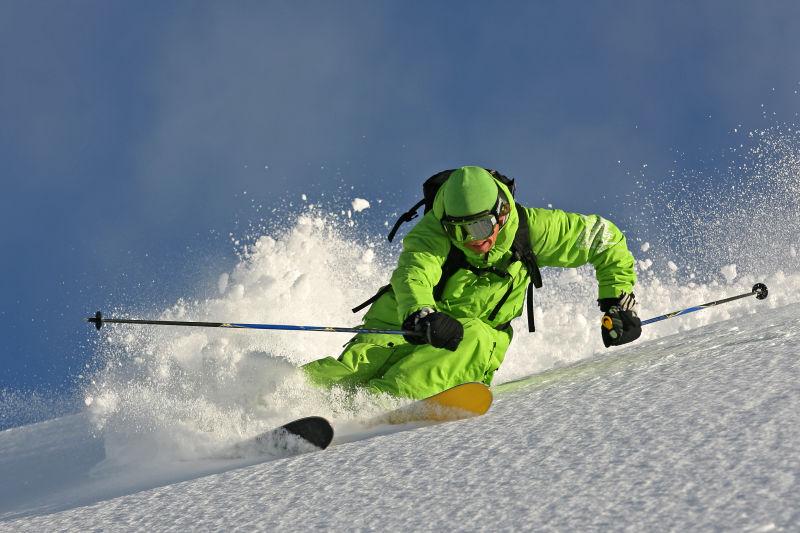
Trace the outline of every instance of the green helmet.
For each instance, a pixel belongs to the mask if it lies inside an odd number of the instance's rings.
[[[449,217],[465,217],[493,209],[498,199],[498,186],[490,173],[483,168],[475,166],[464,166],[452,172],[443,186],[444,212]]]
[[[462,242],[482,240],[490,237],[498,225],[502,226],[508,220],[507,216],[510,212],[510,203],[491,174],[481,167],[467,166],[453,171],[443,186],[444,215],[441,221],[444,230],[453,241]]]

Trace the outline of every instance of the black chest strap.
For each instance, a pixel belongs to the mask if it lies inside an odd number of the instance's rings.
[[[535,327],[533,307],[533,287],[542,288],[542,279],[536,255],[533,249],[533,243],[530,237],[527,212],[524,207],[516,203],[517,211],[519,218],[519,224],[512,247],[515,257],[522,262],[527,270],[530,277],[530,281],[527,288],[527,313],[529,332],[535,332]]]

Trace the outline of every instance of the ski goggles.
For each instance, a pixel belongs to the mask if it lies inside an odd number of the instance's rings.
[[[465,217],[450,217],[446,216],[441,223],[448,237],[458,243],[473,241],[484,240],[490,237],[494,232],[495,226],[499,224],[502,217],[507,216],[510,212],[510,206],[502,191],[498,190],[498,199],[494,209]]]

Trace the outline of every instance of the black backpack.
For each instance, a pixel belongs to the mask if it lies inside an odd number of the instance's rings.
[[[530,333],[535,331],[533,308],[533,287],[542,288],[542,280],[536,256],[532,249],[526,211],[520,204],[516,203],[520,222],[512,244],[512,252],[515,259],[522,262],[531,277],[527,290],[527,314]],[[437,173],[427,179],[423,184],[423,198],[408,211],[401,215],[392,228],[387,240],[392,241],[401,225],[417,217],[419,208],[424,206],[424,214],[431,210],[437,192],[455,169],[449,169]],[[463,252],[455,246],[451,246],[450,251],[442,267],[442,276],[433,291],[434,300],[440,301],[447,280],[459,269],[468,269],[479,275],[486,272],[491,272],[502,277],[509,277],[509,273],[493,267],[487,268],[479,268],[469,264]],[[514,197],[515,191],[515,181],[492,169],[485,169],[495,178],[505,185]],[[391,289],[391,285],[385,285],[373,297],[351,310],[355,313],[370,305]],[[509,289],[487,318],[492,321],[506,301],[513,287],[509,286]],[[510,325],[506,323],[496,327],[502,331]]]

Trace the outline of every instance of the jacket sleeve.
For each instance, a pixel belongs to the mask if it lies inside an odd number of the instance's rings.
[[[608,298],[617,297],[622,292],[631,292],[636,281],[633,256],[628,249],[625,236],[613,223],[597,215],[585,215],[555,210],[535,208],[528,208],[530,232],[533,248],[541,266],[568,267],[578,267],[589,263],[594,266],[599,287],[598,298]]]
[[[400,255],[397,268],[393,272],[391,283],[397,303],[398,316],[400,323],[411,313],[423,307],[435,308],[433,289],[441,278],[441,268],[450,250],[450,242],[433,213],[429,211],[406,236],[403,241],[403,250]]]

